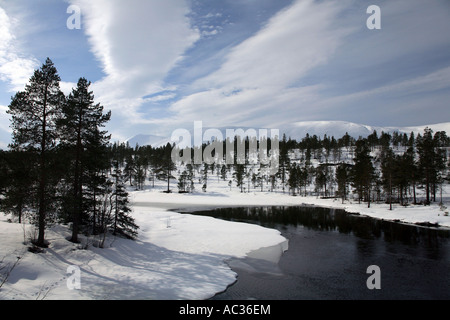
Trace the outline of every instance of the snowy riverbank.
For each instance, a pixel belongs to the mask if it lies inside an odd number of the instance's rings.
[[[23,225],[7,222],[8,217],[0,216],[0,255],[2,280],[8,274],[7,281],[0,287],[0,299],[24,299],[28,300],[43,299],[168,299],[206,299],[223,290],[236,280],[236,274],[226,265],[225,260],[231,257],[243,257],[247,253],[262,247],[280,244],[280,251],[286,248],[285,240],[277,230],[269,229],[254,225],[224,221],[213,218],[179,214],[157,206],[152,206],[150,201],[146,206],[133,205],[133,214],[140,227],[138,241],[108,237],[105,249],[94,247],[98,240],[94,237],[84,238],[82,244],[76,246],[65,239],[71,234],[67,226],[56,226],[48,229],[47,236],[50,245],[43,253],[35,254],[27,251],[28,246],[23,244],[24,239],[29,237],[34,228],[29,225]],[[74,283],[74,274],[66,272],[71,265],[80,269],[80,290],[70,290],[66,282]],[[162,197],[161,201],[166,202],[165,194],[153,193],[152,198]],[[79,249],[88,243],[88,250]],[[132,195],[142,197],[143,194],[136,193]]]
[[[366,204],[348,203],[342,204],[340,200],[311,197],[294,197],[287,194],[264,192],[242,193],[222,188],[210,187],[207,193],[182,194],[174,193],[162,193],[160,188],[132,192],[133,214],[140,229],[137,241],[109,237],[106,242],[108,248],[100,249],[95,246],[99,239],[93,237],[83,238],[82,244],[76,245],[64,240],[70,233],[67,226],[54,226],[47,231],[47,238],[50,242],[50,247],[40,254],[31,253],[23,243],[33,231],[33,226],[7,222],[8,216],[0,216],[0,255],[2,280],[7,274],[7,279],[0,289],[0,299],[194,299],[206,299],[223,290],[236,280],[236,275],[224,261],[231,257],[242,257],[250,252],[263,247],[278,246],[280,251],[285,250],[288,244],[279,231],[249,224],[225,221],[208,217],[180,214],[172,210],[180,209],[187,210],[234,206],[313,205],[345,209],[349,212],[358,213],[382,219],[397,220],[406,223],[429,223],[450,229],[450,217],[438,205],[401,207],[396,205],[391,212],[386,204],[374,204],[368,209]],[[66,272],[71,265],[79,268],[80,289],[69,290],[75,274]],[[79,249],[87,245],[88,250]]]

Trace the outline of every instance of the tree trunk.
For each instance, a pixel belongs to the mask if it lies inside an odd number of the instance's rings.
[[[118,186],[119,178],[120,177],[116,176],[115,193],[115,201],[114,205],[115,211],[114,225],[113,234],[116,235],[117,226],[118,214],[119,209],[118,206]]]
[[[401,187],[399,188],[400,196],[400,202],[403,207],[404,204],[403,189],[402,187]]]
[[[81,194],[81,166],[81,150],[82,146],[81,139],[81,129],[82,111],[80,106],[78,122],[77,135],[76,154],[74,174],[73,194],[74,198],[74,205],[72,215],[72,233],[71,242],[78,243],[78,238],[79,228],[81,217],[81,209],[82,205]]]
[[[47,134],[46,129],[47,124],[46,121],[47,112],[46,108],[47,104],[47,91],[48,89],[46,85],[45,89],[43,109],[43,117],[41,142],[40,163],[40,173],[38,193],[39,204],[38,217],[38,238],[35,244],[40,247],[45,247],[45,231],[46,209],[46,196],[45,192],[47,175],[46,177],[46,159],[45,155]]]
[[[390,209],[392,212],[392,177],[390,173],[389,180],[389,199]]]
[[[436,189],[436,184],[434,181],[432,185],[433,198],[433,202],[436,202],[436,190],[437,188]]]
[[[170,172],[168,169],[167,174],[167,193],[171,192],[170,191]]]
[[[96,192],[95,188],[94,186],[93,193],[93,204],[94,202],[93,211],[93,221],[92,232],[95,236],[97,233],[97,228],[96,224],[97,212],[96,214],[97,209]]]
[[[18,223],[21,224],[22,222],[23,205],[23,200],[22,196],[19,200],[18,205],[17,203],[18,219]]]

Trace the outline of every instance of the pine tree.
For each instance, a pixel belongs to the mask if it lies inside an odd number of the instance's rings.
[[[137,189],[135,190],[142,190],[144,186],[145,180],[147,175],[148,161],[141,147],[136,147],[135,152],[136,153],[135,158],[135,162],[134,179],[136,184],[135,188]]]
[[[393,187],[395,184],[395,165],[394,167],[395,157],[393,151],[390,146],[383,146],[381,154],[381,169],[382,177],[381,181],[383,186],[383,188],[388,195],[388,199],[390,206],[390,210],[392,210],[392,199]]]
[[[267,165],[260,163],[257,173],[255,175],[255,180],[256,178],[255,185],[260,187],[260,191],[263,192],[264,188],[264,183],[266,182],[267,176]]]
[[[111,192],[111,188],[112,182],[108,179],[107,175],[96,170],[94,171],[89,171],[89,178],[87,182],[86,188],[84,192],[85,196],[85,203],[87,208],[88,206],[90,213],[90,217],[91,233],[95,235],[106,232],[105,211],[102,211],[103,200],[106,199]]]
[[[187,184],[187,178],[188,174],[186,170],[184,170],[180,175],[179,177],[177,186],[179,190],[179,193],[184,193],[186,192]]]
[[[290,160],[288,154],[289,150],[288,149],[286,136],[284,133],[283,136],[282,141],[280,141],[280,155],[279,159],[280,165],[280,171],[281,181],[283,189],[283,193],[285,190],[286,178],[286,174],[289,167],[289,164]]]
[[[129,181],[129,185],[132,186],[133,186],[132,178],[135,176],[136,168],[136,164],[134,158],[132,154],[128,154],[125,161],[126,163],[124,170],[125,178]]]
[[[227,171],[228,173],[227,167],[224,163],[221,167],[220,174],[221,179],[224,181],[226,180],[227,176]]]
[[[7,152],[4,151],[0,149],[0,196],[3,196],[5,195],[6,189],[9,184],[9,167],[7,161]],[[0,206],[2,201],[1,197],[0,198]]]
[[[170,180],[176,178],[172,174],[173,171],[176,170],[176,166],[172,159],[172,147],[169,142],[165,147],[161,148],[161,153],[157,159],[157,164],[156,175],[158,179],[163,180],[167,180],[167,188],[166,192],[169,193],[171,192],[170,187]]]
[[[111,168],[111,155],[108,154],[108,142],[111,136],[106,136],[106,132],[95,129],[94,134],[91,138],[86,150],[85,164],[86,166],[86,175],[84,191],[84,203],[85,212],[90,214],[90,221],[92,228],[92,233],[97,234],[104,231],[101,221],[99,220],[102,215],[101,213],[102,199],[106,197],[111,188],[111,182],[108,178],[107,173]]]
[[[403,154],[395,156],[394,161],[393,167],[394,173],[394,182],[398,190],[399,201],[403,205],[405,205],[405,196],[407,195],[407,191],[411,183],[413,183],[415,169],[414,160],[414,156],[410,150],[409,150]]]
[[[411,132],[408,140],[407,145],[408,147],[413,148],[415,145],[415,137],[414,132]]]
[[[304,166],[306,167],[300,168],[299,179],[299,184],[300,190],[302,186],[304,189],[304,194],[306,197],[307,193],[307,188],[309,176],[309,172],[308,167]],[[300,192],[301,194],[301,189]]]
[[[371,149],[371,151],[373,151],[375,147],[379,142],[378,135],[376,130],[374,130],[372,134],[370,134],[367,138],[369,145]]]
[[[373,167],[372,158],[369,153],[370,151],[367,141],[365,139],[361,139],[356,142],[355,156],[354,163],[351,173],[353,185],[358,193],[359,201],[363,199],[368,202],[368,207],[370,207],[370,203],[371,187],[375,179],[375,168]]]
[[[18,151],[25,150],[36,153],[38,161],[35,164],[37,172],[37,212],[38,238],[34,244],[41,247],[46,247],[45,234],[46,224],[53,204],[52,195],[55,191],[54,189],[55,181],[52,176],[51,163],[55,151],[57,138],[56,121],[60,116],[62,107],[64,103],[65,98],[59,87],[60,78],[52,61],[48,58],[40,69],[35,71],[24,91],[17,93],[12,99],[8,112],[11,116],[11,128],[13,128],[11,149]]]
[[[349,181],[350,170],[350,166],[344,163],[341,163],[337,168],[335,173],[338,186],[338,193],[342,200],[342,204],[346,199],[346,197],[348,192],[347,188]]]
[[[444,156],[439,150],[437,140],[433,138],[433,131],[427,127],[424,131],[423,136],[419,135],[416,140],[416,144],[418,155],[419,155],[418,166],[426,191],[426,200],[425,204],[430,204],[433,184],[437,182],[438,178],[438,172],[442,167]]]
[[[134,218],[130,215],[131,209],[129,205],[128,194],[125,187],[124,178],[123,174],[118,165],[115,165],[114,171],[112,175],[113,181],[113,187],[111,197],[113,209],[113,218],[112,227],[113,235],[121,235],[126,237],[132,239],[136,238],[139,227],[135,224]]]
[[[384,148],[390,147],[392,136],[388,133],[382,132],[380,137],[379,139],[379,143],[382,147],[386,147]]]
[[[409,181],[412,185],[413,189],[413,203],[415,204],[417,203],[416,198],[416,185],[418,178],[418,171],[417,164],[415,158],[415,153],[414,146],[410,146],[404,155],[404,158],[406,170],[405,170],[408,177]]]
[[[328,192],[327,187],[331,181],[332,179],[331,172],[328,165],[326,164],[320,164],[316,169],[316,187],[319,191],[320,190],[324,189],[324,196],[326,197],[328,196]]]
[[[4,191],[2,192],[4,196],[1,202],[1,210],[6,213],[10,213],[18,218],[18,223],[21,223],[24,215],[32,205],[33,201],[33,194],[32,190],[35,179],[35,172],[34,167],[29,164],[34,162],[33,160],[34,154],[23,151],[11,151],[7,152],[2,152],[2,163],[4,166],[2,172],[1,182],[5,182]]]
[[[71,242],[78,242],[78,235],[80,226],[86,218],[91,208],[87,204],[88,201],[83,193],[84,190],[89,181],[89,174],[101,169],[106,165],[97,162],[96,159],[101,158],[101,152],[106,150],[103,148],[109,141],[109,136],[100,130],[110,119],[111,113],[103,114],[103,107],[99,104],[94,104],[94,99],[93,92],[88,90],[91,83],[84,78],[80,78],[76,87],[69,96],[63,108],[63,114],[58,123],[58,127],[60,131],[62,148],[70,155],[69,162],[69,180],[71,184],[71,194],[67,198],[68,201],[72,225],[72,233]]]
[[[432,181],[433,201],[436,201],[436,194],[439,184],[441,187],[441,203],[442,201],[442,186],[444,179],[446,168],[447,157],[447,153],[445,148],[449,146],[450,140],[447,136],[445,131],[439,131],[434,134],[433,140],[435,151],[435,174]]]
[[[300,169],[296,163],[294,163],[290,165],[289,172],[288,184],[293,196],[297,195],[296,194],[296,189],[300,188],[299,187],[300,177]]]
[[[235,180],[238,187],[240,187],[241,191],[241,193],[243,192],[243,188],[245,172],[245,165],[243,164],[235,164],[234,167],[234,171],[233,176]]]
[[[206,163],[204,163],[203,166],[204,166],[201,172],[202,186],[203,193],[204,192],[206,192],[208,181],[208,175],[209,165]]]

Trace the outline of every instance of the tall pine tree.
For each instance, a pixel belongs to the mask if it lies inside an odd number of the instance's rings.
[[[375,179],[375,169],[372,162],[372,158],[370,155],[370,149],[366,139],[361,139],[356,142],[354,165],[352,168],[351,174],[353,185],[357,191],[359,198],[360,202],[362,198],[368,202],[368,207],[370,207],[371,196],[371,186]]]
[[[390,210],[392,210],[392,201],[393,187],[395,184],[395,156],[393,151],[390,146],[383,146],[380,157],[381,165],[381,170],[382,176],[381,181],[383,185],[383,188],[387,194],[390,206]]]
[[[335,173],[335,177],[338,185],[338,193],[342,200],[343,204],[346,199],[346,195],[347,197],[348,190],[347,186],[349,182],[350,172],[350,165],[343,163],[341,163],[337,168]]]
[[[98,159],[101,159],[101,153],[106,151],[105,147],[109,140],[109,135],[100,129],[110,120],[111,113],[103,114],[103,107],[99,104],[94,104],[94,98],[93,94],[89,89],[90,83],[84,78],[80,78],[76,87],[69,96],[63,108],[63,113],[58,122],[58,126],[60,131],[62,148],[69,154],[69,179],[71,186],[67,199],[70,216],[73,225],[71,242],[78,242],[78,234],[80,230],[80,226],[87,217],[87,213],[92,211],[84,194],[83,191],[98,170],[99,171],[105,167],[105,163],[99,163]]]
[[[176,165],[172,159],[172,146],[168,143],[163,147],[160,150],[161,153],[159,158],[157,159],[157,163],[156,176],[161,180],[167,180],[167,188],[166,193],[171,193],[170,186],[170,180],[176,178],[172,174],[173,171],[176,170]]]
[[[10,213],[18,218],[18,223],[22,223],[23,217],[32,205],[33,201],[33,184],[36,180],[34,167],[29,164],[33,162],[34,154],[30,152],[20,151],[10,151],[8,152],[2,152],[3,156],[4,172],[1,178],[1,182],[5,182],[4,198],[1,201],[1,210],[6,213]]]
[[[426,192],[426,204],[430,204],[431,200],[432,195],[435,202],[435,197],[437,186],[441,178],[442,173],[446,167],[446,153],[443,147],[448,145],[448,139],[445,132],[436,132],[433,138],[433,132],[430,128],[425,128],[423,136],[418,135],[416,142],[417,151],[419,155],[418,166],[418,170],[422,177],[422,181],[425,186]]]
[[[18,92],[12,99],[8,112],[11,116],[12,140],[11,149],[18,151],[25,150],[35,153],[38,159],[36,163],[30,164],[36,166],[37,186],[37,213],[36,217],[38,228],[38,238],[35,242],[35,245],[42,247],[46,246],[45,235],[45,231],[48,215],[52,207],[52,194],[54,190],[55,179],[52,179],[51,162],[55,152],[57,135],[56,124],[56,120],[60,117],[61,111],[65,98],[59,87],[60,78],[52,61],[48,58],[41,68],[35,71],[24,91]]]

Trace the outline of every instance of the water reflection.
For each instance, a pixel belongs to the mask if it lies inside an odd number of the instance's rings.
[[[366,239],[373,239],[382,238],[388,242],[394,242],[398,241],[407,245],[412,245],[423,244],[431,248],[438,247],[441,239],[450,239],[450,233],[448,230],[438,229],[399,223],[350,214],[343,210],[306,206],[299,207],[285,206],[275,206],[271,207],[250,207],[228,208],[221,208],[213,210],[195,212],[196,215],[203,215],[212,216],[226,220],[251,223],[256,223],[266,227],[282,229],[288,226],[301,226],[311,230],[322,231],[333,231],[345,234],[352,234],[359,238]]]
[[[396,254],[399,248],[392,246],[388,244],[400,244],[407,246],[401,250],[412,250],[415,257],[425,257],[431,259],[450,260],[450,252],[448,252],[448,241],[450,237],[450,231],[442,229],[419,226],[371,218],[347,213],[343,210],[308,206],[297,207],[287,206],[275,206],[271,207],[254,207],[222,208],[206,211],[195,212],[195,214],[212,216],[226,220],[259,224],[266,227],[278,229],[283,233],[289,228],[292,234],[292,228],[322,232],[328,232],[351,235],[357,238],[356,248],[360,255],[368,255],[373,249],[374,244],[362,240],[381,240],[381,245],[389,252]]]
[[[193,214],[211,216],[227,220],[259,224],[266,227],[278,229],[289,241],[289,249],[282,256],[277,265],[261,269],[262,264],[249,259],[233,261],[232,267],[240,274],[237,283],[224,293],[215,298],[220,299],[252,298],[263,299],[450,299],[450,279],[448,272],[450,265],[450,232],[446,230],[398,223],[356,215],[352,215],[340,210],[308,206],[304,207],[280,207],[255,207],[225,208],[197,212]],[[365,284],[367,266],[373,264],[380,266],[383,274],[383,290],[368,290]],[[267,275],[261,276],[263,270]]]

